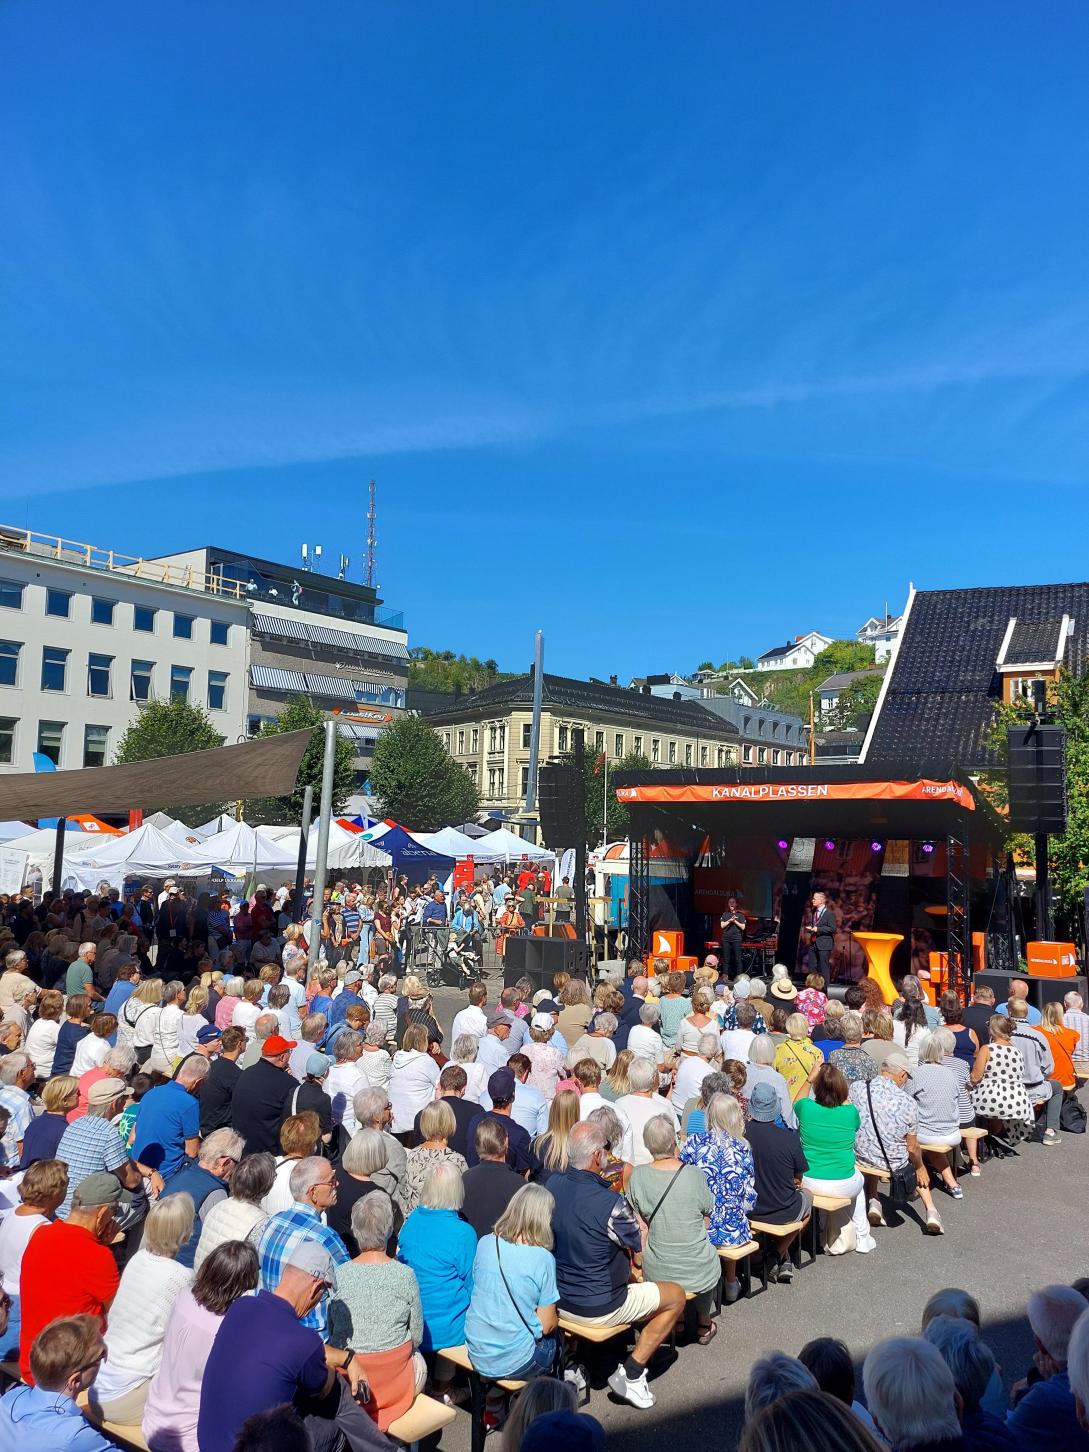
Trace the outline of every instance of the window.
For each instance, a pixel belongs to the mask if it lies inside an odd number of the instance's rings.
[[[621,758],[623,755],[623,745],[624,741],[623,734],[619,732],[614,735],[614,758]]]
[[[494,799],[496,794],[496,767],[488,767],[488,795],[489,799]]]
[[[752,759],[753,749],[750,744],[745,744],[743,747],[743,764],[752,764]]]
[[[154,608],[134,605],[133,610],[133,629],[139,632],[154,633],[156,616],[157,612]]]
[[[529,780],[529,766],[523,766],[520,772],[520,793],[523,798],[528,790]]]
[[[523,749],[527,749],[531,746],[532,727],[531,723],[523,723],[521,733],[521,743]]]
[[[87,695],[94,697],[109,697],[111,693],[111,669],[114,658],[106,655],[91,653],[88,658]]]
[[[693,746],[690,744],[685,744],[685,765],[689,767],[693,766]]]
[[[708,747],[705,745],[701,745],[700,750],[700,765],[705,767],[708,763]]]
[[[175,665],[171,667],[170,678],[170,699],[188,701],[189,695],[191,678],[193,673],[192,668]]]
[[[471,753],[475,755],[479,752],[479,728],[471,727],[470,746]]]
[[[505,775],[504,768],[501,767],[497,769],[497,794],[501,799],[504,795]]]
[[[447,753],[450,753],[451,743],[451,733],[448,731],[443,733],[443,746]]]
[[[781,758],[781,753],[779,748],[774,748],[772,752],[772,764],[776,766],[780,764]]]
[[[595,752],[599,754],[603,753],[605,748],[605,732],[600,730],[595,732]]]
[[[14,741],[17,719],[13,718],[0,717],[0,764],[14,764]]]
[[[717,750],[717,763],[720,767],[725,765],[727,757],[726,749],[720,746]]]
[[[228,672],[209,670],[208,675],[208,683],[207,700],[208,708],[212,710],[225,710],[227,701]]]
[[[37,751],[52,760],[55,766],[60,766],[65,726],[63,722],[49,721],[39,721]]]
[[[22,609],[23,603],[24,586],[22,583],[0,579],[0,607],[15,609]]]
[[[498,733],[499,731],[499,750],[504,751],[506,747],[506,734],[507,728],[505,722],[499,724]],[[502,780],[502,771],[500,771],[500,783]],[[502,795],[502,787],[500,787],[500,792]]]
[[[758,747],[758,764],[762,765],[766,764],[767,754],[767,749],[763,746]]]
[[[226,622],[211,620],[210,625],[210,643],[216,645],[227,646],[229,642],[230,625]]]
[[[13,686],[17,684],[19,662],[21,647],[19,643],[0,640],[0,685],[6,685]]]
[[[668,756],[669,764],[675,765],[677,760],[677,743],[671,740],[668,744]]]
[[[478,770],[478,764],[475,762],[471,762],[468,767],[468,774],[475,786],[477,784]]]
[[[495,752],[497,748],[497,727],[494,723],[489,726],[489,752]]]
[[[638,755],[642,755],[643,751],[643,738],[640,734],[633,737],[633,752]]]
[[[793,764],[794,754],[792,750],[787,750],[785,754],[785,764],[789,766]]]
[[[84,731],[83,766],[88,767],[104,766],[106,762],[109,733],[108,726],[93,725],[87,724]]]
[[[565,753],[569,748],[569,728],[565,725],[561,725],[558,729],[558,750]]]
[[[69,650],[56,647],[43,647],[42,657],[41,688],[44,691],[65,692],[66,688],[66,674]]]
[[[130,700],[137,702],[145,702],[151,699],[152,693],[153,663],[151,661],[132,659],[130,670]]]
[[[660,761],[660,742],[659,738],[652,738],[651,747],[651,759],[654,764]]]
[[[68,619],[70,615],[70,609],[72,597],[72,593],[59,589],[49,588],[46,592],[46,601],[45,612],[47,616]]]
[[[460,755],[465,753],[465,732],[463,728],[457,731],[457,753]]]
[[[91,602],[91,619],[92,623],[112,626],[114,622],[114,614],[116,602],[110,600],[94,597]]]
[[[173,637],[180,639],[193,639],[193,633],[194,617],[175,612],[173,619]]]

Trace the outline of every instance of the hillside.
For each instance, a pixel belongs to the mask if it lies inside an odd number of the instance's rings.
[[[482,661],[474,656],[455,655],[452,651],[434,651],[427,647],[418,646],[411,649],[409,667],[409,686],[426,690],[464,694],[482,689],[498,681],[510,678],[513,673],[500,671],[494,659]]]
[[[874,648],[854,641],[842,640],[833,642],[818,658],[814,665],[807,670],[765,672],[739,669],[731,673],[743,680],[758,696],[766,697],[770,705],[776,709],[807,719],[809,714],[809,697],[827,677],[838,673],[870,669],[874,667]],[[872,677],[857,683],[843,693],[835,722],[825,720],[823,724],[844,727],[861,725],[873,711],[884,670],[878,668]]]

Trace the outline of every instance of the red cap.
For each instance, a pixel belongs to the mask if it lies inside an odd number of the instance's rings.
[[[262,1050],[262,1055],[268,1057],[275,1057],[294,1049],[297,1045],[297,1041],[289,1041],[278,1035],[274,1034],[265,1040]]]

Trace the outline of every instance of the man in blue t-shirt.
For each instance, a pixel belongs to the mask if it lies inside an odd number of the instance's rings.
[[[140,1103],[136,1119],[135,1136],[132,1152],[137,1163],[146,1169],[157,1171],[165,1180],[175,1173],[185,1161],[196,1157],[200,1136],[200,1114],[197,1093],[210,1068],[208,1059],[195,1055],[185,1060],[175,1079],[148,1092]]]
[[[239,1297],[228,1309],[217,1333],[203,1373],[197,1435],[200,1452],[230,1452],[246,1418],[289,1402],[305,1420],[314,1452],[332,1452],[347,1440],[353,1448],[391,1449],[391,1445],[352,1396],[364,1381],[350,1350],[324,1345],[318,1333],[299,1323],[336,1286],[336,1271],[328,1252],[316,1243],[300,1241],[286,1259],[277,1289]],[[347,1382],[337,1373],[346,1372]]]

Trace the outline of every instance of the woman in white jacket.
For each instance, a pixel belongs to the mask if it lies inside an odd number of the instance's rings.
[[[164,985],[162,1006],[157,1019],[152,1037],[151,1053],[146,1065],[148,1072],[157,1072],[169,1078],[180,1055],[180,1034],[184,1017],[185,987],[180,981],[173,980]]]
[[[428,1052],[428,1030],[421,1024],[410,1024],[405,1031],[402,1049],[394,1054],[388,1092],[393,1116],[392,1131],[396,1136],[413,1132],[416,1115],[435,1098],[438,1081],[442,1070]]]
[[[50,1078],[60,1029],[60,1022],[64,1007],[64,995],[56,990],[46,990],[39,1001],[37,1017],[28,1030],[25,1041],[25,1050],[31,1058],[37,1078],[43,1082]]]

